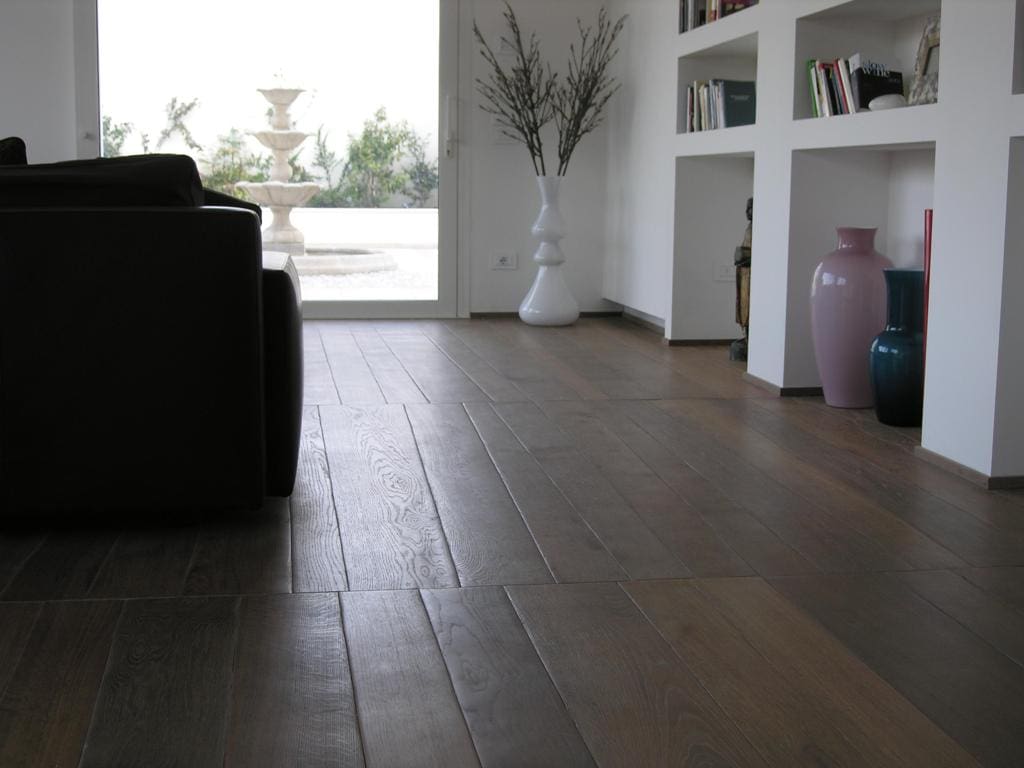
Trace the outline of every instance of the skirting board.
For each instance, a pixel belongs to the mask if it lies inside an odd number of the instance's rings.
[[[470,312],[470,319],[496,319],[519,318],[518,312]],[[622,316],[622,310],[611,310],[607,311],[580,311],[580,318],[597,318],[618,317]]]
[[[732,343],[735,339],[667,339],[663,338],[661,343],[671,346],[725,346]]]
[[[814,397],[823,395],[823,391],[821,387],[779,387],[769,382],[744,371],[742,378],[746,381],[779,397]]]
[[[915,446],[914,454],[923,460],[940,468],[990,490],[1007,490],[1024,488],[1024,476],[989,476],[920,446]]]

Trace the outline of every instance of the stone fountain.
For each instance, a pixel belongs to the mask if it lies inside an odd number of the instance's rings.
[[[294,255],[305,253],[304,235],[290,221],[291,209],[304,205],[321,187],[317,182],[290,183],[291,171],[288,159],[310,134],[292,129],[289,107],[303,90],[295,88],[258,89],[273,107],[271,129],[252,133],[261,144],[271,150],[274,159],[269,182],[237,182],[236,187],[245,190],[259,205],[270,207],[273,215],[272,224],[263,232],[263,243],[266,250],[284,251]]]

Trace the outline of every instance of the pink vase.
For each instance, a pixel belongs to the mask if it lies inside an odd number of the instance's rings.
[[[874,401],[869,371],[869,352],[872,341],[886,326],[886,288],[883,269],[893,266],[889,259],[874,250],[875,228],[837,228],[839,247],[826,256],[816,269],[811,289],[811,311],[813,346],[826,402],[830,406],[845,408],[869,408]]]

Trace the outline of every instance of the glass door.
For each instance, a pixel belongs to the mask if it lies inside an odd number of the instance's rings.
[[[109,156],[147,152],[181,152],[195,157],[206,186],[260,204],[264,213],[264,250],[290,252],[300,276],[307,318],[439,317],[456,315],[457,153],[458,0],[377,0],[373,3],[259,0],[177,0],[173,5],[140,3],[135,0],[99,0],[98,23],[102,153]]]

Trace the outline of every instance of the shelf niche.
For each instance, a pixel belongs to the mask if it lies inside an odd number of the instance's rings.
[[[735,339],[743,334],[735,320],[735,281],[721,279],[719,272],[732,266],[736,247],[741,245],[746,225],[746,202],[753,194],[754,158],[752,152],[739,155],[677,158],[676,166],[675,220],[671,309],[666,321],[666,336],[673,340],[701,341]],[[756,263],[756,242],[753,250]]]
[[[1024,93],[1024,0],[1016,0],[1015,11],[1013,57],[1012,88],[1012,94],[1017,95]]]
[[[758,37],[757,33],[752,33],[678,58],[677,83],[677,134],[686,133],[687,113],[687,87],[695,81],[717,79],[757,81],[757,55]]]
[[[814,118],[807,67],[807,60],[833,61],[860,52],[867,59],[902,73],[905,96],[911,88],[918,49],[926,23],[931,18],[940,15],[940,0],[852,0],[797,19],[794,70],[794,120]]]
[[[788,294],[791,298],[787,308],[786,354],[793,367],[787,366],[785,387],[817,387],[820,382],[811,342],[809,293],[815,268],[824,256],[837,247],[837,227],[874,227],[878,229],[874,246],[898,267],[919,267],[923,266],[924,210],[933,207],[935,146],[914,144],[897,147],[858,149],[804,150],[793,152],[789,234]]]

